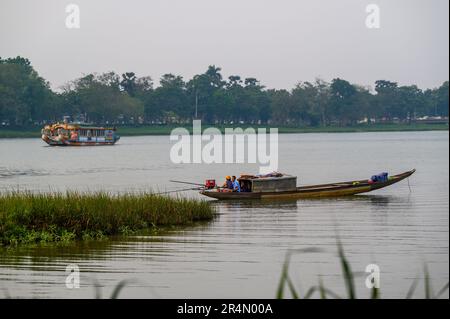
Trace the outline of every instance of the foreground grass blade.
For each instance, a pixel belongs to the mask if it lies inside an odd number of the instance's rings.
[[[122,289],[128,284],[132,282],[131,280],[125,280],[127,279],[120,281],[114,289],[110,297],[110,299],[117,299]]]
[[[287,283],[289,290],[291,294],[293,299],[299,299],[299,295],[296,290],[290,278],[288,273],[289,271],[290,257],[292,253],[290,250],[286,255],[285,260],[283,264],[283,267],[281,276],[277,291],[276,298],[278,299],[282,299],[284,295],[284,290],[286,282]]]
[[[375,287],[371,289],[371,299],[379,299],[380,295],[379,297],[379,288],[375,288]]]
[[[314,286],[310,288],[309,288],[304,297],[304,299],[310,299],[314,293],[318,288]],[[324,299],[326,298],[321,298]]]
[[[449,289],[449,282],[447,282],[447,284],[443,286],[443,287],[438,293],[435,297],[436,298],[440,298],[445,292],[446,291]]]
[[[283,264],[280,280],[277,291],[277,299],[283,299],[284,295],[284,290],[286,282],[287,283],[289,287],[290,290],[294,292],[293,296],[297,296],[296,300],[298,297],[293,285],[288,276],[288,270],[290,262],[290,257],[291,253],[289,251],[286,255],[285,260]]]
[[[285,258],[285,260],[283,264],[281,275],[279,283],[277,290],[276,298],[279,299],[283,299],[284,295],[284,288],[286,280],[286,278],[288,270],[289,259],[289,255],[287,254]]]
[[[350,265],[345,257],[342,245],[339,239],[338,240],[338,251],[339,257],[341,264],[344,279],[349,299],[356,299],[354,284],[353,276]]]
[[[102,297],[101,290],[101,286],[99,282],[96,278],[92,278],[93,283],[95,291],[95,299],[101,299]]]
[[[295,299],[299,299],[299,296],[295,289],[295,288],[290,278],[289,279],[289,275],[287,273],[286,280],[288,284],[289,289],[294,300]]]
[[[425,295],[425,299],[429,299],[433,298],[432,293],[433,295],[431,284],[428,268],[426,264],[424,266],[424,277]]]
[[[413,296],[418,284],[419,280],[419,279],[417,276],[412,283],[407,293],[406,298],[407,299],[411,299]]]
[[[321,277],[319,277],[319,286],[320,298],[323,299],[327,299],[326,295],[326,291]]]
[[[328,289],[324,287],[324,289],[323,287],[325,293],[332,297],[336,299],[343,299],[343,298],[329,289]]]

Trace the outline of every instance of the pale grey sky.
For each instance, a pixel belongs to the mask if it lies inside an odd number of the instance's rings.
[[[205,71],[209,64],[220,66],[225,77],[236,74],[246,77],[256,77],[269,88],[291,88],[299,81],[313,81],[317,76],[329,81],[338,76],[354,83],[373,86],[375,79],[386,79],[405,84],[417,84],[422,88],[436,87],[449,78],[449,0],[171,0],[0,0],[0,57],[11,57],[19,55],[29,58],[38,72],[56,88],[68,81],[92,72],[104,72],[113,70],[119,73],[134,71],[139,76],[149,75],[157,82],[162,74],[169,72],[181,75],[186,79]],[[66,5],[71,3],[80,5],[81,29],[66,29]],[[365,24],[367,4],[379,4],[381,29],[368,29]]]

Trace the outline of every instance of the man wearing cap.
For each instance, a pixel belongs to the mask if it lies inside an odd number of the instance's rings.
[[[224,184],[222,186],[224,189],[224,191],[232,191],[233,189],[233,183],[231,179],[231,176],[226,176],[226,180]]]

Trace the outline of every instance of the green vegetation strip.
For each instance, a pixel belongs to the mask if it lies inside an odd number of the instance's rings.
[[[0,246],[7,246],[34,243],[61,242],[67,242],[78,239],[97,239],[113,235],[127,235],[142,230],[159,226],[180,225],[188,225],[196,221],[211,220],[214,216],[214,210],[207,202],[198,200],[162,196],[149,193],[114,195],[103,192],[91,194],[72,192],[65,193],[35,194],[28,192],[12,192],[0,195]]]
[[[361,125],[345,126],[341,127],[337,126],[315,127],[301,127],[279,126],[272,126],[279,129],[279,133],[336,133],[361,132],[406,131],[417,131],[448,130],[448,124],[374,124],[372,125]],[[118,127],[118,134],[121,136],[135,136],[158,135],[170,135],[171,131],[177,127],[183,127],[192,133],[192,126],[158,125],[148,125],[144,126],[134,126]],[[41,128],[28,128],[23,130],[19,129],[0,129],[0,138],[38,138],[41,136],[40,131]],[[269,129],[269,126],[252,126],[248,125],[236,126],[235,127],[240,127],[245,130],[247,128],[264,128]],[[212,125],[224,133],[226,127],[232,127],[234,126],[218,126]],[[204,129],[211,126],[204,124]]]
[[[209,65],[205,71],[186,79],[177,74],[167,73],[161,76],[157,85],[150,76],[138,76],[133,71],[120,74],[113,72],[86,74],[79,78],[68,81],[63,90],[54,91],[47,80],[40,76],[27,58],[18,56],[14,58],[0,58],[0,126],[16,126],[25,128],[33,123],[54,122],[68,116],[73,120],[81,120],[93,123],[126,123],[138,125],[142,123],[189,123],[194,116],[206,123],[267,123],[285,126],[295,125],[300,126],[358,125],[362,119],[374,119],[378,124],[384,121],[408,123],[411,117],[419,119],[427,116],[426,121],[434,124],[446,122],[449,112],[449,80],[434,88],[420,88],[416,85],[400,85],[396,82],[379,79],[369,85],[374,89],[369,89],[366,84],[361,85],[339,78],[334,78],[329,82],[319,79],[312,82],[298,80],[294,88],[275,89],[263,86],[259,79],[235,74],[225,78],[220,67]]]

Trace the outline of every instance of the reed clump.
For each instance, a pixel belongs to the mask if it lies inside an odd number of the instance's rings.
[[[281,276],[276,294],[276,299],[284,299],[286,287],[293,299],[310,299],[316,294],[321,299],[333,298],[334,299],[356,299],[355,278],[355,274],[353,273],[349,262],[345,256],[343,247],[338,237],[337,241],[338,255],[342,272],[343,281],[347,292],[347,296],[342,296],[325,287],[321,278],[319,277],[318,285],[310,287],[303,296],[301,296],[291,279],[289,273],[289,269],[290,259],[293,254],[298,254],[316,252],[320,252],[320,249],[311,248],[292,250],[288,251],[282,268]],[[426,263],[424,266],[424,295],[425,299],[437,299],[442,297],[449,289],[449,281],[434,295],[431,284],[431,280]],[[412,298],[416,290],[419,280],[417,277],[412,283],[405,297],[407,299]],[[373,287],[370,291],[370,299],[380,299],[380,288]]]
[[[176,198],[147,193],[116,195],[104,192],[88,193],[75,192],[59,193],[8,192],[0,195],[0,245],[7,246],[28,243],[66,242],[78,239],[96,239],[114,235],[128,235],[136,231],[159,226],[182,225],[187,225],[197,221],[213,219],[214,210],[207,202],[198,200],[182,198]]]

